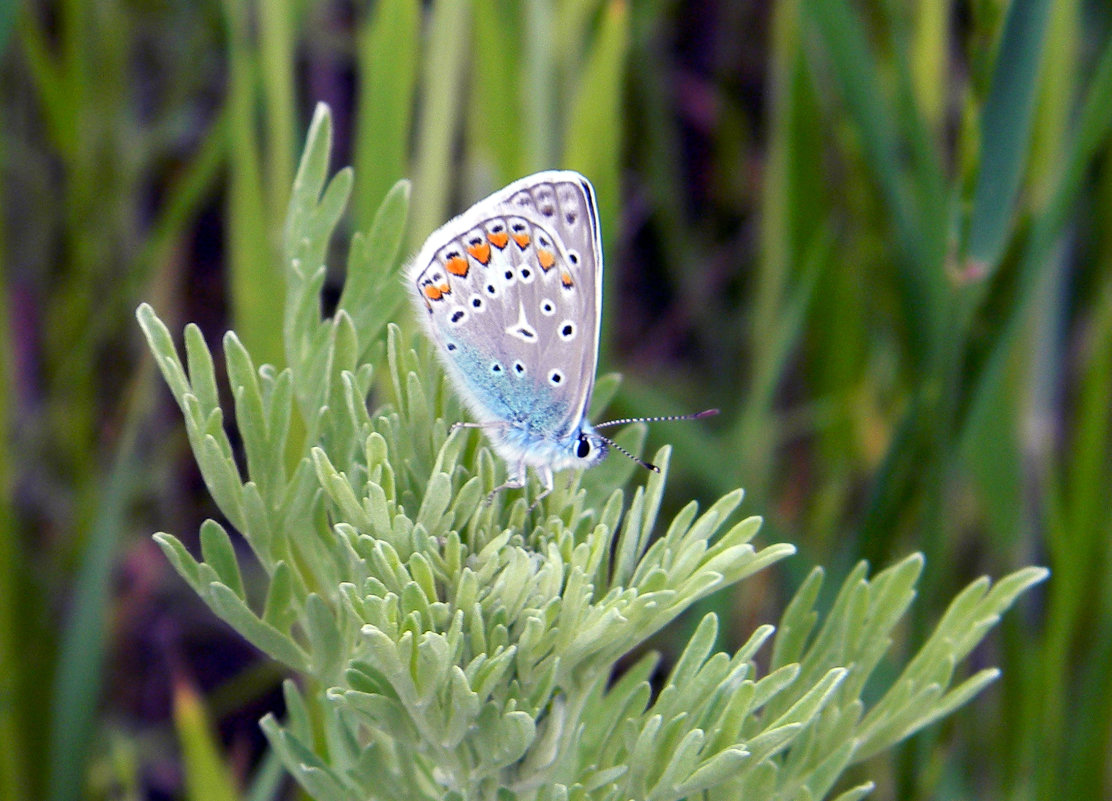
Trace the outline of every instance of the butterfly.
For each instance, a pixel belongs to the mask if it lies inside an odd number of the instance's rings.
[[[574,171],[544,171],[520,179],[482,200],[432,233],[405,272],[419,317],[454,387],[476,420],[455,425],[481,429],[508,467],[508,479],[491,492],[525,487],[527,469],[532,466],[543,486],[533,505],[553,489],[554,473],[571,468],[588,468],[601,462],[612,448],[652,470],[660,471],[599,433],[598,429],[625,423],[699,418],[717,413],[715,409],[691,415],[615,420],[593,426],[586,419],[594,385],[598,354],[602,291],[602,250],[597,203],[591,182]]]

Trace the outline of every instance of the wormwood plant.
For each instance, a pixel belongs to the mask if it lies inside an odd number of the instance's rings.
[[[361,799],[825,799],[846,767],[879,752],[969,700],[998,674],[990,668],[960,680],[955,669],[1018,595],[1046,573],[1029,567],[996,583],[977,580],[957,597],[928,640],[885,688],[869,684],[870,706],[861,697],[913,595],[923,561],[915,555],[869,578],[863,564],[850,574],[822,622],[814,607],[824,574],[815,568],[786,610],[779,627],[761,626],[733,655],[714,651],[717,619],[705,616],[667,677],[651,684],[659,661],[650,653],[619,672],[615,664],[695,602],[793,553],[791,545],[753,546],[760,520],[735,517],[742,491],[730,492],[701,514],[691,502],[670,522],[657,521],[669,451],[654,454],[663,472],[628,490],[632,465],[614,460],[558,487],[537,510],[530,510],[520,493],[503,493],[483,504],[501,469],[475,433],[448,427],[464,416],[427,348],[391,324],[402,290],[395,274],[409,190],[401,183],[386,197],[368,234],[353,236],[343,295],[332,318],[319,315],[325,252],[353,185],[350,169],[326,182],[331,120],[322,106],[315,115],[292,194],[285,239],[287,289],[284,333],[288,368],[256,367],[233,332],[223,337],[224,355],[245,465],[238,464],[218,398],[213,360],[196,325],[186,327],[184,366],[168,331],[148,305],[137,316],[185,419],[188,436],[208,488],[228,523],[240,533],[265,574],[265,596],[249,597],[231,537],[218,521],[202,525],[200,562],[170,534],[155,535],[172,564],[220,618],[303,679],[285,684],[287,719],[261,721],[272,747],[307,793],[322,801]],[[841,791],[842,801],[866,796],[867,783]],[[604,377],[596,394],[603,403],[617,383]],[[622,440],[638,448],[644,431],[631,427]],[[754,658],[764,647],[768,670],[759,672]]]

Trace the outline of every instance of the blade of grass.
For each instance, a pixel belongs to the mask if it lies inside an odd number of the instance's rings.
[[[19,8],[19,4],[13,2],[0,4],[0,57],[2,57],[10,40],[12,31],[15,27]]]
[[[771,101],[767,169],[761,196],[760,253],[749,335],[752,342],[754,369],[738,381],[753,387],[735,420],[731,439],[744,455],[730,481],[737,481],[741,474],[747,490],[760,500],[770,488],[771,472],[753,467],[772,463],[778,425],[772,406],[772,393],[779,384],[780,371],[787,367],[778,357],[788,355],[775,346],[783,340],[783,314],[795,265],[800,261],[815,219],[821,214],[817,202],[823,190],[815,184],[822,174],[812,162],[821,144],[813,138],[814,126],[803,119],[813,112],[805,81],[800,24],[801,2],[792,0],[776,4],[772,27],[772,61],[768,90]],[[801,216],[808,219],[806,231],[798,224]]]
[[[623,142],[622,105],[626,59],[629,46],[629,10],[625,0],[613,0],[607,6],[596,39],[580,74],[567,125],[563,161],[564,166],[580,171],[592,181],[596,189],[604,246],[612,247],[621,205],[619,170]]]
[[[482,101],[469,104],[469,148],[473,161],[477,161],[481,171],[492,171],[491,185],[504,185],[528,173],[521,130],[526,97],[520,68],[522,49],[522,5],[505,0],[476,0],[474,7],[474,29],[476,41],[474,56],[471,96]],[[481,102],[496,98],[497,102]]]
[[[866,164],[882,195],[896,238],[903,317],[908,323],[909,352],[917,369],[923,367],[937,351],[939,334],[943,329],[944,278],[936,253],[932,233],[944,229],[948,221],[926,217],[927,209],[919,208],[911,189],[918,189],[921,195],[927,188],[909,186],[901,166],[901,157],[904,147],[898,135],[895,110],[882,87],[880,64],[870,51],[864,35],[866,25],[844,0],[810,0],[805,7],[811,28],[818,37],[861,144]],[[917,132],[912,137],[913,142],[928,139],[925,133]],[[918,165],[922,171],[930,166],[936,172],[940,171],[937,165]],[[904,120],[907,126],[921,125],[917,120]],[[904,100],[905,107],[911,104],[910,98]]]
[[[1079,57],[1080,45],[1085,39],[1080,10],[1080,0],[1058,0],[1049,19],[1039,77],[1039,94],[1034,116],[1027,170],[1031,196],[1029,205],[1040,209],[1049,199],[1054,186],[1054,180],[1061,163],[1063,146],[1068,140],[1069,127],[1077,98],[1076,93],[1081,75]]]
[[[268,749],[252,778],[250,785],[244,795],[245,801],[271,801],[278,798],[284,780],[287,774],[279,756],[273,749]]]
[[[554,12],[554,27],[559,65],[562,74],[573,74],[578,64],[582,63],[584,46],[590,40],[589,30],[593,17],[597,15],[605,0],[556,0]],[[650,7],[651,3],[641,3],[641,9],[631,8],[634,12],[641,11],[648,16],[659,18],[661,13],[659,8]]]
[[[182,765],[187,798],[193,801],[238,801],[239,797],[231,772],[220,756],[221,747],[214,735],[201,699],[194,689],[179,679],[174,686],[174,722],[182,753]]]
[[[1017,758],[1008,761],[1012,771],[1023,769],[1023,758],[1038,758],[1037,785],[1048,798],[1059,792],[1083,793],[1064,797],[1099,797],[1104,780],[1103,761],[1093,759],[1097,753],[1107,756],[1112,685],[1108,646],[1112,638],[1109,593],[1103,593],[1095,606],[1092,588],[1102,586],[1112,556],[1106,539],[1112,519],[1107,490],[1112,479],[1106,458],[1112,447],[1112,429],[1108,414],[1108,387],[1112,385],[1112,284],[1108,270],[1092,305],[1088,357],[1078,370],[1081,376],[1076,408],[1076,428],[1052,477],[1046,539],[1054,581],[1048,589],[1047,624],[1028,686],[1039,689],[1038,702],[1025,696],[1019,721],[1023,737],[1018,739]],[[1070,742],[1083,743],[1084,758],[1065,746]],[[1077,664],[1091,666],[1089,675],[1076,675]],[[1019,647],[1030,646],[1026,636]]]
[[[555,167],[559,151],[558,127],[555,111],[558,107],[554,49],[557,45],[556,24],[553,0],[534,0],[521,6],[526,57],[520,86],[524,128],[523,145],[527,172]]]
[[[781,304],[779,313],[770,331],[766,332],[765,348],[755,358],[749,392],[737,423],[735,444],[743,455],[743,468],[749,483],[756,483],[758,493],[768,491],[767,479],[753,478],[762,472],[760,460],[765,458],[780,445],[777,434],[778,427],[774,411],[775,393],[790,368],[790,356],[806,328],[807,315],[824,271],[831,261],[832,240],[827,230],[821,227],[804,258],[802,273]],[[731,476],[727,483],[731,483],[737,476]]]
[[[1051,0],[1015,0],[1009,4],[990,91],[982,113],[979,167],[970,222],[967,253],[969,274],[983,275],[995,268],[1002,254],[1012,226],[1016,198],[1027,161],[1039,70]]]
[[[621,205],[620,168],[622,148],[622,103],[626,57],[629,46],[629,10],[624,0],[612,0],[605,10],[593,47],[581,72],[567,127],[563,162],[566,167],[580,171],[592,181],[596,191],[604,251],[604,261],[612,255]],[[604,319],[608,317],[607,309],[612,310],[616,293],[604,288]],[[615,276],[613,271],[603,273],[607,288],[612,289]],[[600,346],[604,354],[609,350],[609,337],[603,335]]]
[[[1007,311],[1008,317],[1000,326],[987,361],[971,382],[968,418],[993,395],[1007,378],[1007,367],[1022,335],[1022,326],[1044,270],[1073,209],[1093,158],[1104,149],[1112,126],[1112,43],[1106,44],[1090,81],[1077,122],[1072,126],[1077,134],[1065,149],[1064,168],[1059,171],[1052,196],[1034,222],[1017,269],[1015,300]],[[1074,526],[1087,521],[1063,518],[1047,533],[1047,544],[1051,551],[1055,579],[1050,586],[1050,614],[1048,629],[1038,668],[1031,672],[1025,691],[1014,691],[1025,701],[1016,726],[1011,726],[1017,746],[1008,750],[1011,756],[1004,768],[1013,776],[1026,775],[1032,760],[1040,766],[1039,785],[1058,787],[1063,772],[1054,759],[1043,758],[1044,726],[1054,726],[1047,718],[1046,692],[1031,692],[1048,682],[1066,682],[1072,666],[1063,661],[1072,632],[1090,614],[1088,593],[1082,591],[1083,577],[1097,560],[1083,538],[1090,533]],[[1101,413],[1106,413],[1107,402],[1102,394]],[[1067,474],[1063,479],[1067,487],[1075,478]],[[1107,481],[1101,483],[1099,493],[1107,493]],[[1025,651],[1029,646],[1026,638],[1020,647]],[[1073,561],[1074,557],[1085,560],[1085,565]],[[1074,532],[1062,539],[1065,530]]]
[[[166,193],[166,204],[161,208],[132,265],[120,279],[120,296],[130,302],[141,295],[140,287],[149,280],[153,271],[172,257],[173,250],[179,247],[193,218],[212,191],[223,166],[228,142],[228,109],[224,107],[212,125],[193,158],[175,178]],[[90,344],[105,342],[118,322],[112,315],[103,314],[91,316],[84,337]]]
[[[460,103],[462,98],[467,59],[469,38],[463,32],[470,30],[470,4],[450,0],[439,0],[432,5],[427,42],[424,48],[421,81],[422,102],[417,126],[409,249],[414,250],[446,218],[450,193],[459,183],[453,176],[453,148],[461,123]]]
[[[265,118],[267,135],[266,198],[270,209],[284,209],[288,200],[288,193],[293,177],[295,150],[295,132],[297,128],[293,79],[295,50],[294,31],[300,27],[300,19],[304,14],[304,5],[277,0],[262,0],[258,5],[259,63],[262,92],[265,103]]]
[[[1076,201],[1089,166],[1112,132],[1112,41],[1106,45],[1089,85],[1085,100],[1075,128],[1077,135],[1067,148],[1064,165],[1051,200],[1034,222],[1030,236],[1022,254],[1018,271],[1015,301],[1008,310],[1008,317],[1000,327],[986,364],[971,383],[969,410],[975,410],[982,394],[991,394],[1004,378],[1008,358],[1015,340],[1019,335],[1028,304],[1031,300],[1039,277]]]
[[[943,121],[948,77],[947,69],[949,21],[952,5],[951,0],[917,0],[911,71],[914,77],[914,91],[917,105],[931,130],[938,132]]]
[[[21,653],[19,611],[20,576],[24,569],[21,544],[18,538],[14,501],[14,468],[16,456],[10,434],[13,430],[12,392],[0,392],[0,518],[0,743],[5,744],[0,750],[0,798],[25,801],[31,798],[28,752],[21,716],[21,692],[25,679],[24,667],[26,662]],[[11,388],[16,386],[12,360],[15,350],[8,310],[10,302],[6,271],[0,271],[0,386]],[[5,216],[0,212],[0,260],[5,254]],[[0,137],[0,164],[4,163],[4,139]]]
[[[127,510],[132,498],[137,477],[143,474],[137,443],[139,423],[144,418],[151,399],[151,359],[145,358],[135,376],[128,393],[122,432],[117,445],[113,464],[104,482],[99,503],[88,534],[72,597],[69,616],[62,626],[60,645],[51,701],[48,797],[52,801],[61,801],[81,797],[89,748],[93,738],[102,684],[112,567],[116,556],[119,537],[127,528]]]
[[[357,107],[354,164],[357,180],[351,205],[356,231],[369,231],[379,205],[396,182],[407,176],[410,137],[419,59],[421,9],[417,0],[389,0],[377,3],[360,27],[357,46],[358,73],[361,79]],[[501,103],[489,103],[484,108],[501,107]]]
[[[256,116],[258,67],[255,48],[248,34],[248,5],[226,0],[223,5],[228,40],[229,84],[227,102],[229,107],[228,142],[229,176],[227,211],[227,258],[234,327],[259,364],[268,363],[281,367],[284,363],[282,340],[282,308],[274,299],[284,297],[283,276],[272,240],[262,179],[260,148]]]
[[[66,65],[50,51],[46,34],[34,15],[34,8],[28,4],[12,6],[22,9],[17,21],[20,42],[27,62],[31,79],[37,91],[48,134],[54,146],[62,157],[71,157],[77,149],[79,131],[75,121],[76,107],[67,96],[68,89]]]

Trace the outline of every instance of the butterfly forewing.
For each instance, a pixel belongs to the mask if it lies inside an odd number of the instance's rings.
[[[484,422],[500,422],[523,426],[548,438],[563,439],[580,424],[590,398],[596,368],[601,289],[601,260],[596,207],[590,184],[575,172],[548,172],[522,179],[481,202],[431,235],[409,272],[442,359],[463,391],[473,412]]]

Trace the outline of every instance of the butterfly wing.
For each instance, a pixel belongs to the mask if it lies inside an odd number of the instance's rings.
[[[563,440],[578,428],[588,408],[596,370],[601,299],[601,246],[596,202],[591,184],[579,173],[550,171],[523,178],[479,203],[432,234],[406,273],[422,320],[463,397],[481,423],[507,423],[549,440]]]

